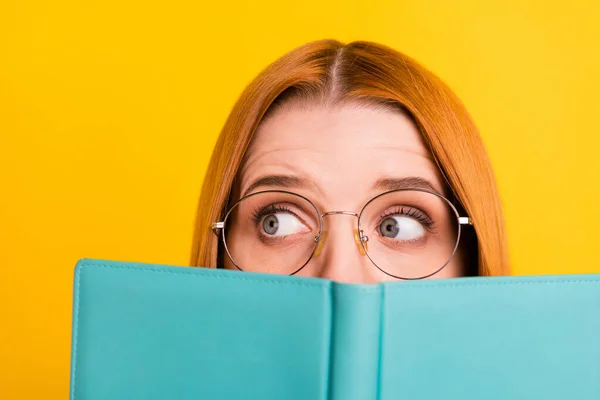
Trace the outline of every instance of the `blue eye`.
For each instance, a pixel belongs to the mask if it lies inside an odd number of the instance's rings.
[[[263,219],[263,228],[264,232],[270,235],[274,235],[277,231],[279,226],[279,221],[276,215],[270,215]]]
[[[425,232],[425,229],[421,223],[415,219],[411,217],[400,215],[386,217],[381,223],[379,229],[382,236],[394,239],[407,241],[416,240],[424,236]]]
[[[269,214],[262,219],[262,229],[265,234],[272,236],[285,236],[306,231],[310,231],[296,216],[290,213],[282,212]]]

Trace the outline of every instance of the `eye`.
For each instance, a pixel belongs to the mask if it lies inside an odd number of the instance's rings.
[[[400,215],[395,216],[389,216],[382,221],[379,227],[380,232],[382,236],[394,239],[406,241],[417,240],[424,236],[425,232],[425,229],[421,223],[415,219],[411,217]]]
[[[295,216],[289,213],[273,213],[264,217],[262,221],[262,229],[265,234],[271,236],[285,236],[305,232],[307,231],[307,227]]]

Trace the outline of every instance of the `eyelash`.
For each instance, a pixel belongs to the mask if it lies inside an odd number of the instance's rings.
[[[380,221],[384,221],[387,217],[401,215],[411,217],[415,219],[429,230],[432,230],[434,226],[434,221],[430,218],[422,211],[418,209],[411,207],[406,210],[406,206],[400,206],[383,214],[380,218]]]
[[[428,230],[432,230],[434,226],[434,221],[432,220],[422,211],[412,207],[408,208],[405,206],[401,206],[386,212],[380,216],[380,221],[384,221],[387,217],[401,215],[414,218],[427,228]],[[263,218],[269,215],[279,212],[286,212],[295,215],[288,207],[272,204],[271,205],[257,209],[252,212],[252,219],[257,226]]]
[[[252,212],[252,218],[256,225],[265,217],[272,214],[279,212],[286,212],[295,215],[290,209],[284,206],[272,204],[271,205],[257,209]]]

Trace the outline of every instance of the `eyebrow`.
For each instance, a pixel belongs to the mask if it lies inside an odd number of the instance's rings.
[[[419,177],[405,177],[403,178],[386,178],[378,180],[373,186],[374,189],[388,191],[404,189],[421,189],[431,191],[436,193],[441,194],[429,180]]]
[[[306,188],[312,185],[307,179],[291,175],[267,175],[255,180],[245,191],[243,195],[244,197],[258,188],[265,187],[278,187],[292,189]],[[373,189],[377,190],[388,191],[404,189],[421,189],[430,191],[441,194],[429,180],[419,177],[405,177],[403,178],[386,178],[380,179],[373,184]]]
[[[247,195],[256,189],[260,187],[271,187],[294,188],[296,189],[301,188],[305,188],[311,186],[308,180],[300,177],[289,175],[268,175],[260,178],[253,182],[244,193],[243,196]]]

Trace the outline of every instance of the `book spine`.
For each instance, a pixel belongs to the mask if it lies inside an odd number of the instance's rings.
[[[329,399],[333,400],[376,399],[378,395],[381,333],[382,286],[368,286],[348,285],[333,283],[332,288],[332,320],[329,389]]]

